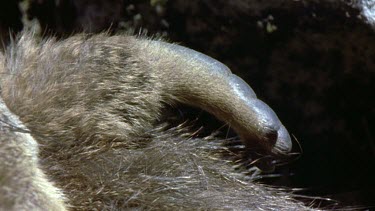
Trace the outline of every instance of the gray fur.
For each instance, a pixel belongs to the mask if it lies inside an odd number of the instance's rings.
[[[0,210],[64,210],[64,203],[65,199],[61,191],[55,187],[47,179],[45,175],[41,170],[38,161],[38,144],[30,135],[27,130],[15,115],[12,114],[5,105],[0,97]]]
[[[289,135],[272,110],[264,103],[257,99],[251,88],[241,79],[227,71],[221,71],[227,67],[217,61],[189,49],[161,42],[127,36],[88,35],[77,35],[62,41],[51,39],[38,43],[31,34],[25,33],[0,58],[1,116],[0,129],[0,210],[61,210],[70,208],[79,210],[160,209],[193,209],[306,210],[311,209],[292,199],[290,195],[256,183],[233,168],[233,160],[223,157],[223,153],[228,150],[219,139],[212,136],[202,139],[194,137],[187,127],[181,125],[170,129],[156,123],[162,116],[163,103],[172,104],[180,102],[200,107],[229,122],[240,135],[248,147],[259,145],[269,153],[286,154],[291,148]],[[8,125],[14,125],[22,131],[13,129]],[[18,164],[8,165],[10,161]],[[14,114],[20,118],[21,123]]]

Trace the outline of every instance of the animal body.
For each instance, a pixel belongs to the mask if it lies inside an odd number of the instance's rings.
[[[283,158],[291,149],[290,136],[271,108],[257,98],[253,90],[242,79],[231,73],[225,65],[205,55],[178,45],[126,35],[109,36],[105,34],[93,35],[77,35],[64,40],[49,39],[38,42],[30,32],[24,32],[0,57],[0,210],[70,210],[177,209],[302,210],[311,209],[292,199],[291,195],[256,183],[234,168],[235,162],[243,162],[242,158],[230,159],[222,155],[230,151],[223,141],[213,136],[195,138],[187,126],[180,125],[169,128],[162,122],[164,105],[186,104],[204,109],[230,125],[239,134],[245,149]]]

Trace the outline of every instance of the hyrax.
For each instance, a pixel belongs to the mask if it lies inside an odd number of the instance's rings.
[[[125,35],[109,36],[105,34],[93,35],[77,35],[64,40],[49,39],[37,42],[32,33],[24,32],[0,57],[0,210],[97,210],[150,209],[256,209],[309,209],[292,199],[289,195],[255,183],[233,168],[233,163],[220,155],[227,148],[216,137],[194,138],[187,128],[180,125],[166,130],[162,123],[155,124],[163,116],[162,109],[165,105],[186,104],[204,109],[230,125],[238,134],[246,147],[262,151],[274,156],[286,155],[291,149],[290,136],[271,108],[257,98],[253,90],[242,79],[235,75],[223,64],[199,52],[174,44]]]

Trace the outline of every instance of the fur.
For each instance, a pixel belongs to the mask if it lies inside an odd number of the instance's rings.
[[[241,136],[246,146],[274,155],[287,154],[291,147],[281,123],[271,109],[253,95],[243,97],[251,88],[229,72],[214,72],[210,68],[216,69],[223,64],[211,63],[211,58],[199,59],[201,55],[189,49],[180,49],[160,41],[152,41],[127,35],[109,36],[105,34],[93,35],[77,35],[65,40],[57,41],[52,38],[38,42],[32,34],[26,32],[8,48],[4,55],[0,55],[0,85],[1,91],[0,106],[0,210],[91,210],[154,209],[173,210],[177,209],[292,210],[307,210],[312,209],[293,199],[292,195],[254,182],[249,173],[245,174],[234,168],[235,163],[246,162],[245,157],[234,153],[227,143],[231,140],[222,140],[214,136],[198,137],[185,124],[168,128],[163,120],[165,104],[185,103],[203,108],[223,120],[227,120]],[[242,127],[241,122],[249,125]]]

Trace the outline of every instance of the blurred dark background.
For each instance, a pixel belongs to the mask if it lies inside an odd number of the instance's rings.
[[[42,34],[64,37],[83,31],[92,33],[106,31],[113,33],[120,31],[129,31],[163,37],[167,40],[179,43],[209,55],[221,61],[250,84],[261,99],[268,103],[276,112],[286,127],[297,139],[303,150],[300,159],[275,170],[277,174],[288,175],[260,181],[269,184],[303,188],[302,194],[327,197],[340,201],[345,205],[375,206],[375,87],[375,32],[356,7],[343,0],[307,1],[279,0],[258,1],[250,0],[172,0],[29,0],[22,3],[20,8],[20,1],[1,1],[0,6],[0,33],[3,47],[9,40],[9,36],[13,36],[24,27],[30,27],[32,18],[38,20],[41,26]],[[182,107],[178,109],[187,118],[198,118],[207,131],[219,128],[224,124],[197,109]],[[301,152],[296,142],[294,151]],[[226,137],[225,128],[221,134]]]

